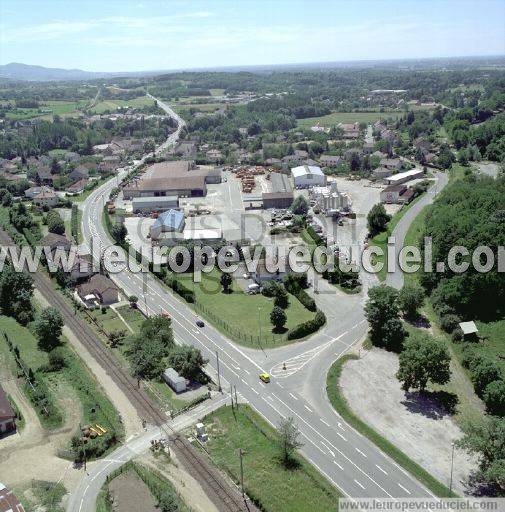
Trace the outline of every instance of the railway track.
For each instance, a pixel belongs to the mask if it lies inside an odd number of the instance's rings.
[[[134,378],[121,367],[115,357],[84,321],[80,318],[76,314],[59,292],[55,290],[49,278],[40,272],[32,275],[34,285],[51,305],[59,310],[67,326],[82,342],[93,357],[111,377],[125,394],[137,411],[140,417],[162,429],[173,442],[186,470],[196,478],[209,495],[209,497],[222,512],[258,512],[255,506],[245,501],[237,489],[230,485],[206,457],[195,449],[186,439],[175,433],[166,424],[167,418],[156,406]],[[5,231],[0,230],[0,245],[15,247],[13,242]]]

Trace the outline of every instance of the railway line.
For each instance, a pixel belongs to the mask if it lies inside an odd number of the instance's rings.
[[[219,509],[225,512],[232,512],[257,511],[256,507],[245,500],[236,488],[231,485],[215,467],[184,438],[174,432],[166,425],[168,419],[157,407],[148,396],[138,382],[121,367],[113,355],[85,322],[78,317],[59,292],[54,289],[48,277],[42,273],[38,272],[31,275],[35,286],[50,304],[59,310],[67,326],[82,342],[93,357],[111,377],[125,394],[137,411],[140,417],[161,429],[172,442],[186,470],[196,478]],[[5,231],[0,230],[0,244],[5,247],[14,247],[14,243]]]

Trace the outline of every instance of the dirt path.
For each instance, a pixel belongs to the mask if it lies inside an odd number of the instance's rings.
[[[67,326],[64,326],[63,333],[72,345],[78,354],[95,377],[102,387],[107,396],[121,416],[125,431],[125,438],[128,439],[143,428],[137,412],[128,399],[111,377],[107,373],[96,361],[81,342]],[[45,307],[51,306],[39,292],[35,290],[35,297],[37,301]]]
[[[207,496],[198,482],[188,473],[183,470],[172,451],[171,458],[171,463],[169,463],[163,458],[155,458],[149,451],[139,459],[140,462],[157,470],[172,483],[183,500],[194,512],[219,512],[215,505]]]
[[[361,359],[348,361],[343,368],[340,384],[344,395],[350,406],[358,416],[427,470],[442,483],[449,485],[452,443],[462,436],[462,432],[450,416],[435,402],[416,393],[405,393],[395,375],[398,369],[398,355],[374,348],[368,351],[361,351]],[[456,449],[454,457],[454,469],[453,488],[459,493],[464,494],[465,489],[464,483],[472,470],[476,468],[476,460],[463,450]]]

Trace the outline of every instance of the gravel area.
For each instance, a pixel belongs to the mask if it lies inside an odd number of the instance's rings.
[[[361,359],[348,361],[344,366],[340,382],[345,397],[353,411],[364,421],[427,470],[442,483],[449,485],[451,461],[452,442],[462,437],[462,432],[448,414],[437,404],[414,393],[405,393],[395,375],[398,369],[398,358],[396,354],[375,348],[369,351],[362,351]],[[456,448],[454,455],[453,489],[460,494],[465,494],[465,482],[472,470],[476,468],[476,460],[466,452]]]

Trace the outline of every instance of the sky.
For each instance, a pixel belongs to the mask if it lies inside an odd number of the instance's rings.
[[[137,71],[343,61],[488,55],[505,55],[505,0],[250,0],[208,1],[156,0],[0,0],[0,64],[19,62],[49,67],[76,68],[92,71]]]

